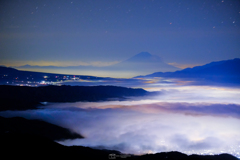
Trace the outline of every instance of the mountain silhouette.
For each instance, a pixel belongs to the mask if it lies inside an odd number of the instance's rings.
[[[159,70],[163,72],[171,71],[175,71],[179,69],[180,68],[175,67],[164,62],[162,60],[159,56],[153,55],[147,52],[142,52],[126,60],[111,66],[113,70],[123,71],[127,71],[143,73],[150,73],[155,71],[159,71]]]
[[[147,78],[153,77],[157,77],[176,78],[191,78],[212,81],[224,83],[229,83],[240,84],[240,58],[236,58],[231,60],[226,60],[214,62],[201,66],[197,66],[192,68],[187,68],[179,71],[171,72],[155,72],[155,73],[144,76],[138,76],[134,78],[138,78],[149,77]]]
[[[88,101],[92,102],[99,101],[108,101],[111,99],[125,100],[127,97],[136,96],[145,96],[153,93],[151,93],[139,88],[130,88],[114,86],[68,86],[64,85],[60,86],[42,86],[38,87],[18,86],[4,85],[0,85],[0,111],[9,110],[18,110],[37,109],[38,106],[42,106],[40,102],[67,102]]]
[[[21,134],[28,134],[42,136],[48,138],[52,140],[61,140],[70,139],[83,138],[83,136],[77,133],[71,131],[67,129],[50,123],[40,120],[28,120],[24,118],[20,117],[6,118],[0,116],[0,134],[8,133]]]
[[[158,71],[167,72],[179,70],[179,68],[175,67],[164,62],[163,61],[159,56],[153,55],[147,52],[141,52],[128,59],[113,65],[101,67],[91,66],[70,66],[66,67],[50,66],[34,66],[28,65],[17,67],[13,67],[15,68],[23,70],[28,70],[46,72],[51,72],[53,71],[59,73],[61,72],[61,70],[67,73],[66,70],[70,72],[75,71],[76,73],[77,74],[81,74],[86,72],[83,71],[87,71],[88,74],[97,76],[95,75],[102,72],[102,75],[105,71],[105,76],[110,77],[126,77],[130,77],[156,72]]]
[[[142,52],[126,60],[125,62],[133,62],[137,63],[142,62],[148,63],[150,61],[154,62],[158,62],[163,63],[160,57],[153,55],[149,54],[151,53],[146,52]]]
[[[24,81],[24,82],[28,81],[35,82],[33,81],[39,82],[47,80],[48,81],[56,82],[57,80],[60,81],[64,81],[64,77],[68,77],[70,79],[75,77],[73,76],[79,76],[77,77],[83,80],[110,80],[113,78],[105,77],[100,77],[84,75],[79,75],[73,74],[75,75],[67,74],[63,74],[51,73],[41,72],[27,71],[19,70],[9,67],[0,66],[0,84],[8,84],[7,81],[10,84],[15,81]],[[43,77],[48,77],[47,79]]]
[[[140,69],[145,70],[160,70],[164,72],[165,71],[175,71],[179,69],[179,68],[172,66],[163,62],[161,58],[160,57],[155,55],[151,55],[150,53],[146,52],[142,52],[130,58],[117,64],[113,65],[113,67],[115,66],[121,68],[121,69],[132,70],[136,70],[136,71]]]

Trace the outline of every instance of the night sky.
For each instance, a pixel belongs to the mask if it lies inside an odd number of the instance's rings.
[[[29,0],[1,0],[0,5],[0,65],[10,66],[31,65],[51,65],[64,66],[91,65],[100,66],[113,64],[127,59],[141,52],[146,51],[154,55],[158,55],[167,63],[171,63],[178,67],[200,65],[215,61],[240,58],[240,1],[236,0],[125,0]]]

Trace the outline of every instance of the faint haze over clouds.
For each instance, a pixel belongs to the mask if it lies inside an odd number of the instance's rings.
[[[87,62],[79,61],[21,61],[15,60],[17,61],[6,61],[2,63],[1,64],[8,67],[17,67],[27,65],[36,66],[34,65],[41,66],[60,66],[64,67],[71,66],[91,66],[100,67],[112,65],[118,63],[119,61],[108,62],[98,61]]]
[[[132,0],[105,0],[101,1],[93,0],[77,1],[61,0],[55,1],[41,0],[31,1],[23,0],[21,1],[14,0],[10,1],[0,1],[0,65],[12,66],[29,64],[34,65],[60,65],[65,66],[69,64],[76,65],[93,65],[98,66],[110,64],[128,59],[134,55],[143,51],[147,51],[152,54],[160,56],[166,63],[169,63],[181,68],[208,63],[212,61],[240,58],[240,30],[239,26],[240,20],[240,2],[235,0],[227,0],[223,1],[219,0],[206,1],[202,0],[170,0],[166,1]]]

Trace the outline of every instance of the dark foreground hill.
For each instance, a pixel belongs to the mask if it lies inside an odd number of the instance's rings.
[[[20,86],[0,85],[0,111],[7,110],[17,110],[36,109],[40,104],[40,102],[66,102],[89,101],[100,101],[107,100],[113,98],[123,99],[130,96],[144,96],[150,93],[142,89],[137,89],[121,87],[113,86],[48,86],[34,87]]]
[[[58,140],[71,139],[82,138],[84,137],[76,133],[72,132],[65,128],[46,122],[39,120],[28,120],[24,118],[19,117],[9,118],[0,117],[0,132],[1,134],[6,133],[25,134],[35,135],[42,136],[48,138],[52,140]]]
[[[88,160],[95,159],[99,160],[118,159],[144,160],[238,160],[238,159],[228,154],[224,154],[211,156],[189,155],[183,154],[179,152],[166,152],[154,154],[149,154],[140,156],[128,155],[121,154],[120,152],[112,150],[103,150],[93,149],[88,147],[78,146],[72,146],[70,147],[62,145],[43,137],[26,134],[20,134],[6,133],[0,135],[1,156],[10,159],[16,158],[18,159],[22,158],[26,159],[30,159],[41,158],[48,159],[52,158],[57,159],[59,158],[64,159],[84,159]]]

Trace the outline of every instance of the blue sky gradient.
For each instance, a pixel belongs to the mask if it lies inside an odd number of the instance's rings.
[[[100,0],[75,1],[61,0],[56,1],[38,0],[33,1],[21,0],[15,0],[11,1],[0,1],[0,64],[8,66],[17,66],[29,64],[34,65],[60,65],[65,66],[91,64],[99,63],[103,65],[107,65],[125,60],[143,51],[146,51],[154,55],[160,56],[166,63],[170,63],[176,66],[187,66],[202,65],[212,61],[216,61],[236,58],[240,58],[240,2],[235,0],[170,0],[161,0],[157,1],[151,0]]]

